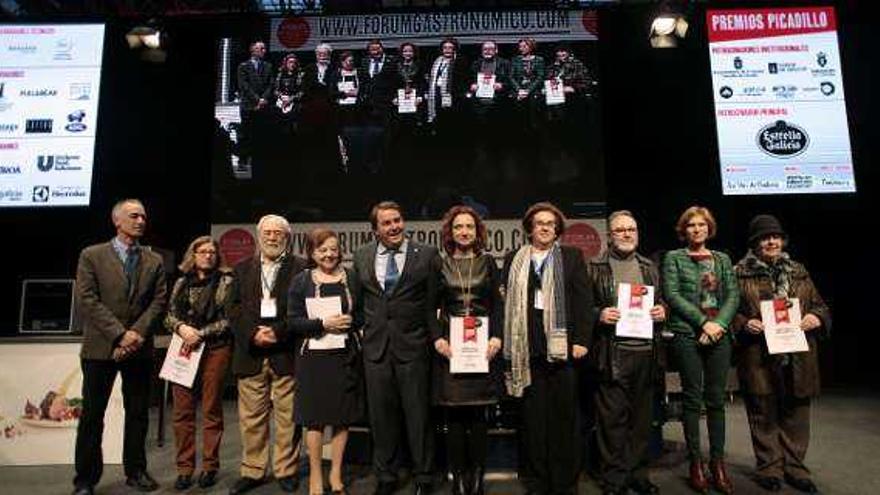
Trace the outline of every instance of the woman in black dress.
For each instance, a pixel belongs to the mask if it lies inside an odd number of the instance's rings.
[[[435,404],[443,406],[448,429],[447,444],[450,466],[453,476],[453,495],[484,494],[483,478],[487,451],[487,406],[497,402],[500,388],[499,373],[492,360],[502,347],[502,332],[501,317],[503,305],[500,298],[498,269],[492,256],[484,252],[486,241],[486,229],[479,215],[471,207],[455,206],[445,214],[441,231],[445,253],[441,273],[441,317],[443,334],[435,336],[434,345],[436,352],[433,395]],[[453,356],[450,333],[450,323],[453,318],[462,318],[463,336],[467,340],[468,331],[480,328],[476,325],[480,317],[488,317],[488,337],[487,358],[490,363],[490,373],[450,373],[450,360]]]
[[[342,267],[337,234],[330,229],[318,228],[309,233],[306,246],[311,268],[299,273],[291,282],[288,307],[291,329],[302,339],[297,364],[298,398],[295,408],[295,421],[307,428],[306,438],[310,465],[309,494],[318,495],[324,493],[321,463],[323,430],[327,426],[333,426],[331,464],[329,482],[333,494],[347,493],[342,478],[342,463],[348,435],[348,426],[363,419],[363,404],[361,378],[358,365],[360,347],[355,330],[359,326],[352,318],[354,286],[358,279]],[[315,302],[333,302],[332,298],[338,300],[339,310],[317,310]]]

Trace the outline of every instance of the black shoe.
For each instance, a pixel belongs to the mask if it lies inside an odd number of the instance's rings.
[[[380,481],[377,485],[374,495],[391,495],[395,492],[396,484],[395,482],[384,481]]]
[[[143,492],[149,492],[157,490],[159,487],[158,483],[145,471],[141,471],[130,476],[128,476],[125,483],[136,490]]]
[[[176,480],[174,484],[174,489],[178,491],[183,491],[187,490],[192,487],[193,483],[191,475],[179,475]]]
[[[217,470],[212,470],[210,471],[203,471],[199,476],[197,483],[200,488],[208,488],[216,484],[217,480]]]
[[[472,495],[484,495],[485,491],[485,485],[484,481],[485,473],[485,468],[482,466],[477,466],[474,470],[471,477],[469,481],[470,493]]]
[[[792,477],[788,475],[785,475],[785,481],[791,486],[797,490],[801,492],[813,494],[819,493],[817,486],[809,479],[801,479]]]
[[[258,479],[246,477],[242,477],[229,489],[229,495],[236,495],[245,493],[263,484],[266,481],[263,479]]]
[[[414,488],[413,495],[429,495],[432,491],[432,485],[429,483],[419,483],[417,482]]]
[[[756,476],[754,480],[760,487],[767,491],[774,492],[780,491],[782,487],[782,482],[779,478],[766,476]]]
[[[80,487],[77,487],[73,490],[72,495],[94,495],[94,491],[93,487],[89,486],[84,486]]]
[[[629,488],[635,492],[640,495],[655,495],[659,494],[659,487],[647,479],[637,479],[639,480],[634,480],[629,483]]]
[[[452,471],[452,487],[451,491],[452,495],[469,495],[469,491],[466,483],[464,473],[460,471]]]
[[[278,479],[278,483],[282,491],[289,493],[292,493],[296,491],[298,487],[299,481],[298,477],[292,476],[287,476]]]

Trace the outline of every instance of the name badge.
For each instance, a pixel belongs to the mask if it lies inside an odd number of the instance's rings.
[[[275,298],[261,298],[260,315],[261,318],[277,318],[277,307]]]
[[[441,95],[441,107],[444,108],[448,108],[452,106],[452,95]]]
[[[547,338],[548,354],[556,356],[564,356],[567,360],[568,345],[567,336],[567,332],[563,330],[554,330],[548,333]]]
[[[541,289],[536,289],[534,299],[534,308],[540,310],[544,311],[544,300],[543,293]]]

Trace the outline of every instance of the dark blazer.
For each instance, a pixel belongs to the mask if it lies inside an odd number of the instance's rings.
[[[296,343],[287,323],[287,307],[288,289],[293,276],[303,270],[307,264],[304,259],[288,254],[281,263],[271,294],[276,300],[276,318],[266,321],[259,316],[262,296],[261,263],[259,255],[240,262],[234,269],[236,282],[233,294],[232,324],[234,335],[233,371],[237,377],[251,376],[259,372],[263,358],[268,358],[273,371],[279,375],[292,375],[295,370],[295,357]],[[252,339],[258,325],[270,325],[278,339],[278,343],[265,349],[253,345]]]
[[[237,78],[238,88],[241,104],[243,109],[251,111],[255,110],[258,100],[262,98],[271,103],[271,99],[273,90],[272,65],[264,60],[259,65],[259,69],[255,68],[250,59],[240,63],[237,69]]]
[[[375,271],[375,260],[378,246],[377,242],[364,246],[357,251],[354,258],[354,267],[358,283],[358,294],[354,296],[357,312],[362,312],[363,329],[363,345],[365,358],[374,361],[382,360],[388,347],[394,358],[406,362],[423,358],[427,359],[430,337],[440,332],[437,316],[440,258],[437,248],[409,241],[405,264],[399,280],[391,294],[385,294],[377,279]]]
[[[359,95],[364,106],[365,115],[374,121],[384,119],[390,115],[392,108],[392,101],[396,96],[396,92],[398,88],[399,75],[397,59],[391,55],[385,54],[385,60],[379,73],[370,78],[370,68],[371,60],[368,56],[361,60],[359,74],[361,85]]]
[[[496,56],[496,65],[495,69],[496,83],[501,84],[502,88],[496,91],[492,101],[498,101],[507,96],[512,87],[511,74],[511,64],[509,60]],[[468,85],[477,84],[477,76],[480,70],[483,59],[480,57],[473,61],[471,65],[471,70],[468,76]]]
[[[594,322],[592,317],[593,299],[593,293],[582,251],[575,247],[561,245],[563,261],[563,275],[565,279],[565,287],[569,356],[571,356],[571,345],[577,345],[585,346],[589,350],[592,345]],[[501,280],[502,294],[507,294],[507,288],[511,265],[517,251],[515,250],[508,253],[505,257]],[[533,307],[531,295],[529,305]],[[529,322],[530,327],[533,322]],[[529,314],[533,313],[530,309]]]
[[[152,333],[165,311],[167,289],[162,258],[147,247],[142,247],[133,283],[129,286],[122,262],[110,242],[85,247],[80,255],[77,268],[76,285],[76,316],[83,333],[83,342],[80,355],[82,359],[110,360],[117,342],[126,330],[133,330],[145,337],[145,343],[132,358],[152,358]]]

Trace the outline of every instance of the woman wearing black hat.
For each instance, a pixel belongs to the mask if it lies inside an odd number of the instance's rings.
[[[758,215],[749,224],[749,252],[734,266],[741,292],[741,304],[734,321],[739,354],[738,373],[745,390],[745,399],[756,463],[755,482],[768,491],[780,491],[784,480],[795,489],[807,493],[819,492],[803,462],[809,442],[811,398],[817,396],[819,391],[818,341],[828,336],[831,326],[830,313],[803,265],[792,260],[785,251],[787,237],[778,220],[772,215]],[[774,300],[791,304],[797,298],[802,316],[800,327],[805,333],[809,351],[796,353],[769,354],[763,334],[764,326],[761,316],[761,301]]]

